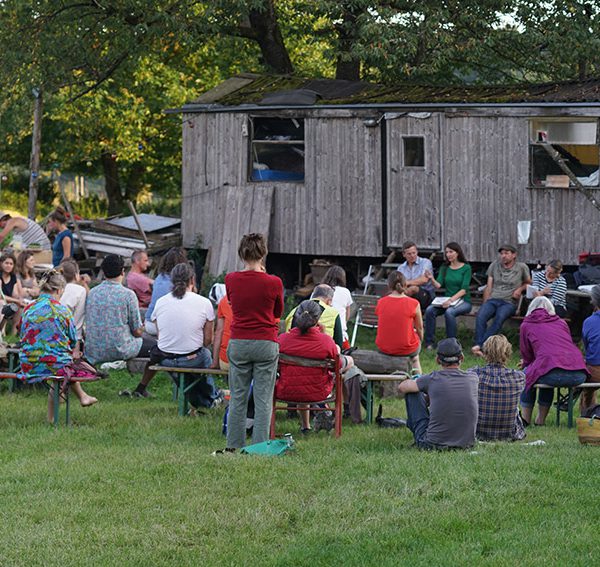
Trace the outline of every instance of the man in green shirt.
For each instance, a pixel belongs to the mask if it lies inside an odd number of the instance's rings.
[[[472,349],[473,354],[481,356],[481,347],[487,338],[493,335],[499,334],[503,324],[506,320],[515,314],[518,301],[528,285],[531,281],[530,271],[526,264],[516,261],[517,253],[515,246],[508,244],[500,247],[498,251],[500,256],[499,260],[492,262],[487,271],[487,284],[483,294],[483,303],[478,312],[476,320],[474,345]],[[487,325],[491,319],[491,325]]]

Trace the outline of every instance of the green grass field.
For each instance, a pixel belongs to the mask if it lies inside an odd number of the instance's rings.
[[[4,383],[0,387],[2,446],[0,453],[0,566],[149,565],[593,565],[597,556],[598,515],[595,497],[600,448],[580,446],[574,429],[555,428],[552,411],[546,427],[529,429],[524,443],[478,444],[473,451],[421,452],[413,448],[410,431],[344,424],[343,436],[338,441],[324,431],[301,439],[296,421],[280,417],[277,431],[294,433],[298,450],[278,459],[238,455],[213,457],[209,453],[225,444],[221,434],[222,408],[196,418],[178,418],[168,377],[160,373],[150,387],[157,397],[150,400],[120,399],[116,392],[137,382],[125,372],[113,372],[109,380],[87,387],[101,401],[92,408],[73,407],[74,427],[57,429],[45,424],[45,394],[41,389],[9,394]],[[404,416],[402,401],[384,401],[385,416]],[[428,352],[421,357],[425,371],[435,368],[434,356]],[[547,443],[542,447],[524,444],[540,438]],[[369,344],[373,337],[361,330],[363,344]]]

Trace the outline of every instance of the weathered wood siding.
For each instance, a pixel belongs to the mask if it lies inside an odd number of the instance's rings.
[[[273,252],[297,254],[364,256],[382,254],[381,153],[380,129],[365,127],[362,118],[305,118],[305,183],[275,183],[269,232],[269,249]],[[241,133],[247,117],[241,113],[183,115],[183,196],[182,219],[184,245],[206,248],[220,247],[220,231],[227,231],[229,219],[218,212],[229,207],[224,200],[227,187],[233,186],[248,193],[247,203],[250,208],[252,190],[265,184],[247,181],[249,139]]]
[[[533,220],[530,243],[518,246],[520,259],[530,263],[557,257],[567,264],[575,264],[580,250],[600,250],[598,231],[600,212],[574,189],[529,189],[528,115],[543,115],[539,109],[506,109],[506,116],[497,108],[488,111],[433,113],[430,118],[417,119],[406,116],[387,121],[387,242],[383,242],[381,129],[365,127],[362,116],[351,117],[348,110],[307,111],[305,121],[305,183],[262,184],[248,182],[248,138],[243,134],[247,117],[242,113],[188,114],[183,116],[183,196],[182,217],[184,245],[221,249],[228,230],[237,238],[240,230],[259,225],[265,227],[268,199],[260,199],[262,210],[251,214],[254,189],[273,187],[269,237],[270,251],[290,254],[366,256],[380,255],[387,246],[398,246],[406,239],[414,240],[422,247],[437,248],[454,239],[463,245],[469,260],[487,262],[497,257],[497,246],[505,241],[517,245],[517,220]],[[423,135],[425,139],[425,168],[402,168],[402,136]],[[235,192],[236,211],[232,210],[228,190]],[[236,264],[236,259],[219,258],[219,265]],[[557,115],[556,108],[547,114]]]
[[[387,121],[387,192],[387,221],[388,247],[400,247],[404,241],[412,240],[421,248],[439,248],[441,225],[439,135],[439,114],[424,113],[422,117],[401,116]],[[424,137],[424,167],[407,167],[404,162],[404,137]]]
[[[379,129],[367,128],[361,118],[326,119],[306,118],[305,123],[305,184],[282,184],[276,187],[271,228],[270,249],[275,252],[320,255],[337,255],[360,256],[378,255],[382,253],[381,154]]]
[[[455,240],[463,245],[467,257],[473,261],[486,262],[496,258],[498,245],[511,243],[518,247],[520,260],[530,263],[557,258],[567,264],[575,264],[579,251],[598,248],[600,241],[596,230],[599,225],[600,213],[579,193],[573,189],[529,189],[529,124],[527,116],[508,117],[446,116],[442,123],[443,238],[444,242]],[[529,244],[517,245],[517,224],[518,220],[533,220]]]

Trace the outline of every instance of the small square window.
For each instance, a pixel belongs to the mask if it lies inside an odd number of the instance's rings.
[[[404,161],[404,167],[424,167],[425,163],[424,148],[424,137],[403,137]]]

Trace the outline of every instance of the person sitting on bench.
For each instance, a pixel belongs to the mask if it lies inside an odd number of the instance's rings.
[[[388,287],[392,293],[378,300],[375,312],[379,319],[376,338],[375,342],[380,352],[390,356],[409,357],[413,368],[419,373],[421,372],[419,357],[423,335],[423,323],[421,309],[418,300],[406,295],[406,278],[401,272],[395,271],[388,276]]]
[[[526,385],[521,397],[522,417],[526,426],[531,422],[533,408],[536,398],[536,389],[532,387],[537,383],[553,386],[572,387],[583,383],[588,375],[582,353],[573,343],[567,323],[556,315],[554,305],[547,297],[537,297],[532,300],[520,329],[521,366],[524,370],[526,377]],[[552,404],[555,389],[539,389],[539,411],[535,424],[543,426]]]
[[[40,282],[41,293],[38,299],[26,307],[23,313],[21,327],[21,338],[22,346],[19,353],[22,372],[30,383],[40,382],[48,377],[65,375],[65,369],[74,363],[74,349],[77,343],[77,333],[71,310],[58,302],[66,285],[65,278],[54,269],[43,276]],[[84,391],[79,382],[73,382],[70,386],[84,408],[97,402],[96,398],[89,395]],[[53,385],[48,396],[48,421],[52,423],[54,412],[53,388],[58,386]]]
[[[321,308],[322,314],[320,318],[320,324],[326,334],[333,338],[334,342],[342,349],[344,340],[343,335],[343,329],[340,316],[338,310],[332,306],[333,297],[335,292],[333,288],[326,284],[320,284],[316,286],[311,295],[310,300],[318,304]],[[287,332],[293,327],[296,313],[298,308],[296,306],[288,315],[285,320],[285,328]]]
[[[145,334],[140,315],[137,297],[133,291],[124,287],[122,283],[124,275],[124,260],[119,256],[110,253],[102,261],[101,268],[106,278],[102,283],[91,290],[87,298],[85,312],[85,325],[86,331],[85,354],[92,364],[149,357],[150,350],[156,343],[155,339]],[[150,397],[147,386],[156,373],[149,369],[149,362],[145,367],[143,377],[133,393],[125,389],[121,394],[139,397]]]
[[[416,446],[421,449],[469,448],[474,445],[478,413],[478,377],[472,372],[459,370],[463,358],[462,347],[455,338],[447,338],[439,342],[437,349],[437,361],[441,369],[420,377],[403,381],[398,388],[399,392],[405,394],[407,413],[407,425],[413,434]],[[428,409],[424,393],[428,394],[430,404]]]
[[[561,261],[553,258],[546,266],[545,271],[538,271],[533,273],[533,281],[532,285],[533,297],[544,296],[548,297],[553,304],[557,315],[563,318],[568,316],[566,301],[567,283],[565,279],[562,275],[563,265]]]
[[[482,356],[481,347],[487,338],[500,332],[505,321],[516,313],[517,303],[524,291],[531,282],[530,271],[526,264],[516,261],[517,251],[515,247],[509,244],[501,245],[498,251],[500,256],[499,260],[492,262],[487,271],[487,281],[483,296],[483,302],[476,315],[474,344],[472,348],[472,353],[477,356]],[[487,325],[491,319],[491,325]]]
[[[171,276],[170,273],[174,266],[188,261],[186,250],[180,247],[172,247],[162,258],[159,265],[159,272],[153,283],[151,298],[150,303],[147,307],[144,326],[146,333],[153,336],[157,335],[156,327],[152,320],[152,315],[156,302],[162,297],[170,292],[172,288]]]
[[[479,377],[477,438],[485,441],[508,440],[522,440],[526,435],[524,426],[519,414],[518,402],[525,385],[525,376],[523,372],[506,366],[512,354],[512,346],[504,335],[493,335],[486,340],[482,349],[487,365],[470,369]]]
[[[600,285],[595,285],[591,291],[591,301],[594,311],[592,315],[586,319],[583,324],[582,335],[583,343],[585,350],[585,358],[588,371],[590,374],[590,382],[600,383]],[[584,417],[596,404],[596,391],[592,390],[584,389],[581,395],[580,402],[580,415]]]
[[[208,368],[212,362],[211,352],[207,347],[212,343],[213,335],[214,308],[209,300],[193,292],[195,276],[192,267],[187,263],[180,263],[171,270],[172,291],[158,300],[152,314],[152,320],[156,325],[158,332],[157,349],[153,349],[151,356],[152,363],[159,362],[162,366],[188,368]],[[185,381],[186,390],[191,382],[195,384],[187,391],[187,396],[194,413],[201,407],[207,408],[216,407],[223,402],[223,393],[215,387],[212,376],[198,375],[188,375]]]

